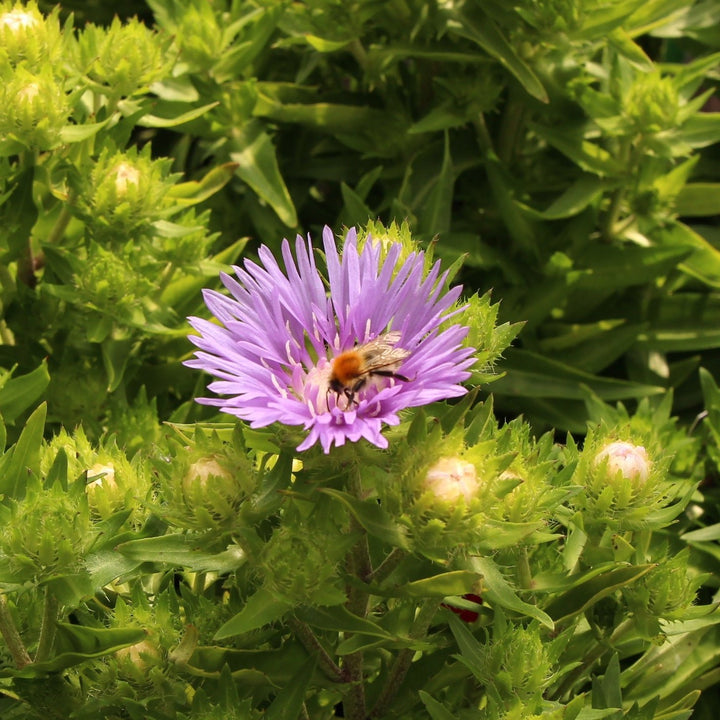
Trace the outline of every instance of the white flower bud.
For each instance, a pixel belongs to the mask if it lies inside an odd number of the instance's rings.
[[[121,162],[114,168],[115,176],[115,186],[117,195],[122,196],[126,194],[129,185],[139,186],[140,171],[134,166],[126,162]]]
[[[475,466],[467,461],[455,457],[453,458],[442,458],[432,467],[427,472],[424,483],[424,487],[432,492],[440,501],[452,504],[463,498],[466,503],[479,492],[479,485]]]
[[[7,28],[16,33],[20,30],[31,27],[36,26],[38,22],[37,18],[33,15],[21,9],[17,8],[13,10],[0,15],[0,28]]]
[[[644,447],[627,442],[618,441],[607,444],[596,456],[594,462],[596,466],[606,459],[608,471],[614,474],[620,471],[623,477],[629,480],[634,480],[641,484],[645,483],[649,477],[650,467],[650,461]]]
[[[97,463],[87,470],[88,476],[95,478],[88,483],[85,491],[92,492],[97,488],[105,487],[109,489],[113,489],[117,487],[115,476],[115,471],[113,465],[106,465]]]

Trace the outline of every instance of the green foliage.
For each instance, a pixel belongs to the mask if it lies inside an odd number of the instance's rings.
[[[267,2],[151,0],[122,7],[142,18],[120,19],[101,2],[64,3],[62,8],[3,0],[0,4],[0,557],[0,717],[84,719],[349,718],[528,720],[714,717],[720,663],[716,606],[720,529],[720,392],[717,387],[720,267],[717,87],[720,35],[714,0],[454,1]],[[414,252],[417,240],[449,269],[442,282],[466,287],[456,309],[477,352],[468,397],[405,412],[383,451],[365,444],[296,454],[297,430],[220,422],[192,401],[205,382],[181,364],[189,356],[186,316],[205,314],[201,295],[245,250],[248,237],[277,251],[280,238],[326,225],[363,225],[359,236]]]

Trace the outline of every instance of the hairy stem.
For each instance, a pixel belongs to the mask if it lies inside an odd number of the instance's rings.
[[[18,669],[22,668],[31,663],[32,660],[25,647],[15,625],[10,612],[5,595],[0,592],[0,633],[5,641],[15,664]]]
[[[398,653],[373,710],[368,718],[379,718],[384,716],[400,688],[405,677],[411,665],[415,650],[411,648],[404,648]],[[427,632],[438,607],[438,601],[434,599],[427,599],[420,607],[408,636],[413,639],[420,639],[426,636]]]
[[[343,701],[344,716],[349,720],[366,720],[366,707],[364,681],[364,657],[361,650],[345,656],[342,667],[344,681],[351,685]],[[347,555],[347,570],[349,575],[364,580],[372,574],[372,569],[367,534],[355,517],[351,515],[350,522],[350,532],[360,534],[360,538]],[[369,592],[353,584],[347,584],[347,609],[354,614],[364,618],[368,613]],[[362,486],[359,466],[355,464],[348,474],[348,490],[359,499],[363,498]]]
[[[56,631],[56,623],[58,616],[58,600],[46,586],[40,633],[38,644],[35,657],[35,662],[41,662],[47,659],[50,655],[54,642]]]
[[[330,680],[337,682],[343,682],[343,674],[340,668],[333,660],[315,635],[310,627],[305,623],[291,616],[288,622],[290,627],[306,649],[317,661],[319,667]]]
[[[582,663],[568,674],[554,695],[559,699],[565,696],[569,696],[575,683],[585,675],[602,656],[611,651],[617,642],[634,628],[634,620],[630,617],[619,624],[608,639],[594,644],[584,657]]]
[[[400,563],[407,555],[406,551],[397,547],[392,550],[380,564],[365,578],[368,583],[376,582],[380,582],[390,575]]]

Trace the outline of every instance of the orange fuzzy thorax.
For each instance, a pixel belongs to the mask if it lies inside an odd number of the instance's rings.
[[[356,350],[351,350],[340,354],[333,360],[332,367],[333,378],[342,384],[346,384],[360,377],[363,373],[365,364],[361,355]]]

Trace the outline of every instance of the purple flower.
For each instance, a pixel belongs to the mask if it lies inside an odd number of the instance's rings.
[[[466,393],[460,383],[468,378],[474,350],[461,344],[469,328],[453,324],[440,331],[440,324],[460,311],[454,307],[462,289],[458,286],[443,294],[447,272],[441,275],[438,261],[425,276],[423,252],[415,252],[400,262],[401,244],[392,244],[381,261],[381,246],[369,238],[359,252],[355,229],[348,231],[341,258],[331,230],[325,226],[322,236],[327,266],[327,282],[317,270],[311,240],[297,236],[294,257],[287,239],[282,244],[284,271],[266,246],[259,248],[260,265],[246,259],[243,267],[233,267],[237,279],[223,273],[220,277],[232,298],[212,290],[204,290],[204,300],[219,324],[195,317],[188,319],[199,335],[189,337],[199,349],[186,365],[206,371],[217,378],[207,389],[228,397],[197,400],[248,421],[253,428],[278,423],[303,426],[309,433],[297,449],[303,451],[319,441],[324,451],[364,437],[378,447],[388,447],[381,431],[383,424],[396,425],[401,410]],[[384,372],[367,377],[352,392],[341,393],[330,387],[334,357],[385,335],[392,348],[388,351],[395,361]]]

